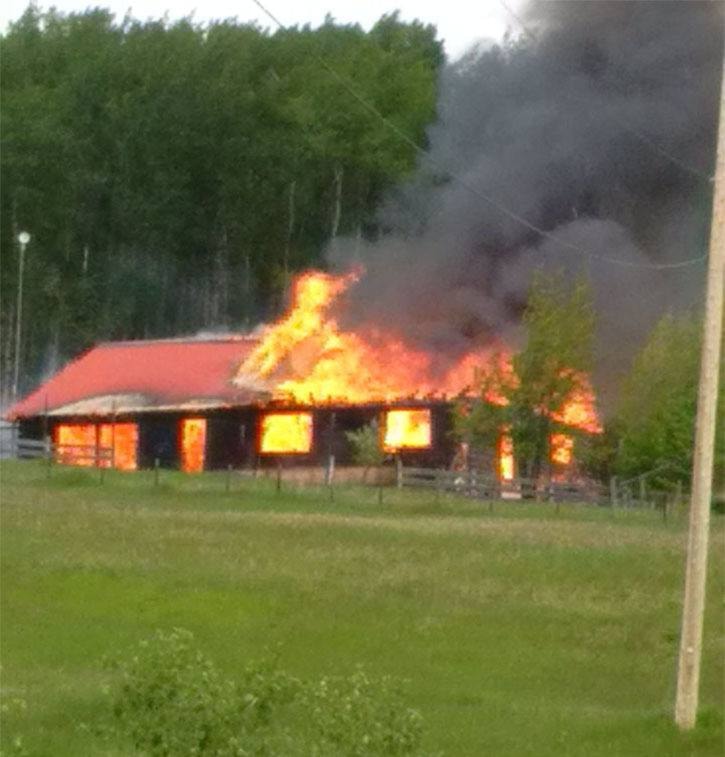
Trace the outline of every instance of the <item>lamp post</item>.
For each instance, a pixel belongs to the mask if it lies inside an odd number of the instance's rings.
[[[18,275],[17,311],[16,316],[15,351],[13,383],[12,391],[13,395],[13,399],[17,399],[18,390],[20,359],[22,313],[23,278],[25,255],[25,249],[31,238],[30,234],[26,231],[21,231],[17,237],[20,248]]]

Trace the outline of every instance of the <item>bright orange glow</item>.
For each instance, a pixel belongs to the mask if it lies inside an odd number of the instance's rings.
[[[435,354],[407,346],[395,335],[376,328],[347,331],[339,327],[334,309],[348,289],[359,279],[362,271],[354,271],[342,277],[311,270],[299,276],[293,286],[291,306],[286,315],[264,331],[259,345],[241,366],[235,380],[242,385],[251,379],[264,382],[278,398],[289,398],[306,404],[331,400],[347,403],[369,402],[375,400],[391,401],[411,397],[454,395],[473,383],[474,368],[489,359],[491,348],[466,355],[452,365],[441,365]]]
[[[96,424],[60,424],[54,428],[54,442],[61,447],[56,454],[56,461],[63,464],[87,467],[95,466],[96,442]]]
[[[313,421],[311,413],[268,413],[263,416],[260,441],[260,453],[267,454],[305,453],[310,451],[312,444],[312,437]]]
[[[204,469],[206,434],[206,420],[202,418],[186,418],[181,421],[181,470],[188,473],[201,473]]]
[[[572,462],[573,456],[574,441],[571,436],[561,433],[557,433],[550,436],[550,454],[552,462],[561,465],[568,465]]]
[[[499,405],[507,404],[507,394],[516,383],[509,352],[498,343],[473,350],[452,360],[443,360],[434,352],[407,345],[394,332],[379,325],[346,330],[339,325],[337,314],[347,292],[357,283],[365,271],[358,269],[342,276],[315,271],[303,273],[295,279],[289,310],[279,321],[266,327],[257,347],[239,368],[234,381],[246,386],[250,381],[267,389],[278,398],[311,404],[329,401],[352,403],[379,401],[389,402],[409,398],[457,396],[462,393],[471,394],[482,383],[475,373],[482,368],[494,369],[483,389],[485,399]],[[577,380],[578,388],[563,408],[553,415],[554,420],[594,433],[601,432],[592,388],[584,375]]]
[[[504,432],[499,439],[498,457],[499,463],[499,470],[500,478],[504,481],[511,481],[514,477],[515,466],[513,440],[510,435]]]
[[[137,469],[137,457],[138,427],[136,423],[118,423],[114,424],[99,424],[99,443],[101,447],[112,450],[112,460],[104,460],[100,463],[102,467],[115,467],[116,469],[129,471]]]
[[[431,446],[431,414],[429,409],[389,410],[385,415],[385,431],[383,445],[385,451],[392,452],[404,449],[416,449],[427,448]]]
[[[577,379],[577,386],[564,406],[560,411],[552,414],[552,418],[557,422],[592,433],[601,433],[602,429],[597,412],[595,395],[587,376],[579,375]]]

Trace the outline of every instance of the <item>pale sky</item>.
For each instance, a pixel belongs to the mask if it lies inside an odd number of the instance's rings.
[[[378,0],[366,0],[359,2],[340,0],[262,0],[265,6],[286,26],[309,23],[313,26],[320,25],[328,11],[338,22],[349,23],[357,22],[367,29],[383,14],[399,9],[403,21],[416,19],[436,25],[449,57],[456,58],[472,44],[482,39],[500,40],[508,26],[515,26],[515,22],[509,15],[502,0]],[[180,18],[193,13],[194,18],[199,21],[236,17],[240,21],[257,21],[262,27],[273,27],[272,23],[251,0],[207,0],[203,3],[198,0],[148,0],[132,3],[127,0],[57,0],[51,3],[37,2],[41,8],[55,7],[62,12],[80,12],[91,6],[109,7],[120,21],[128,9],[133,16],[142,20],[162,17],[167,11],[170,19]],[[16,20],[28,5],[27,0],[5,0],[0,11],[0,27],[5,30],[9,22]],[[509,7],[515,8],[521,3],[516,0],[506,0]]]

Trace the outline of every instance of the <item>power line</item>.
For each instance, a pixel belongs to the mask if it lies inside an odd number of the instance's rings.
[[[441,164],[436,161],[405,132],[381,113],[375,106],[360,95],[353,87],[347,78],[341,75],[320,56],[313,56],[325,70],[367,111],[379,119],[394,133],[428,163],[452,179],[472,194],[514,221],[540,236],[553,242],[561,247],[569,249],[593,259],[628,268],[661,270],[682,268],[698,264],[706,260],[707,254],[671,263],[641,263],[599,254],[568,242],[559,238],[554,234],[539,227],[487,194],[478,189],[456,174],[451,173]],[[258,0],[251,1],[282,30],[286,31],[287,27]]]

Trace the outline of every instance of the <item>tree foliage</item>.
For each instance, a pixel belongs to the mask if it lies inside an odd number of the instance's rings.
[[[329,18],[319,29],[295,28],[272,34],[254,25],[225,20],[203,26],[190,20],[141,22],[128,17],[117,23],[109,10],[95,9],[78,14],[41,13],[32,5],[1,39],[3,67],[2,108],[2,273],[3,377],[7,378],[16,310],[18,254],[15,238],[21,228],[33,234],[27,253],[23,357],[27,385],[60,356],[69,357],[96,340],[163,336],[212,327],[240,327],[270,316],[291,271],[320,264],[324,249],[334,234],[376,235],[374,210],[383,194],[413,169],[416,154],[378,117],[360,105],[330,67],[385,118],[420,142],[435,113],[437,75],[444,56],[433,26],[401,22],[396,14],[383,16],[367,34],[357,25],[339,25]]]
[[[345,432],[346,438],[352,449],[353,460],[355,464],[368,468],[382,464],[385,454],[381,446],[380,433],[376,423],[372,423],[359,429]]]
[[[535,477],[545,470],[550,457],[550,435],[558,431],[574,432],[554,419],[574,396],[587,388],[583,382],[591,371],[593,359],[592,348],[594,317],[589,286],[584,280],[571,285],[562,275],[538,273],[533,279],[523,319],[525,344],[513,357],[510,370],[503,370],[501,360],[494,360],[478,373],[478,401],[457,409],[455,423],[457,436],[482,449],[494,449],[504,427],[512,438],[519,471],[523,474]]]
[[[612,451],[614,471],[620,476],[631,477],[657,470],[656,479],[663,483],[690,480],[693,455],[701,338],[701,319],[690,316],[676,318],[668,314],[657,324],[644,347],[633,363],[631,371],[624,384],[612,426],[616,445]],[[725,436],[721,422],[717,439],[716,456],[721,467],[725,452]],[[720,419],[725,408],[725,393],[721,380],[719,397]]]
[[[593,364],[593,348],[594,315],[591,294],[588,283],[582,280],[571,286],[562,275],[540,273],[535,276],[531,287],[523,320],[526,336],[525,347],[513,357],[513,367],[516,381],[510,396],[509,408],[511,433],[520,469],[535,477],[550,460],[549,441],[552,433],[560,430],[554,418],[583,386],[582,381],[591,371]]]

